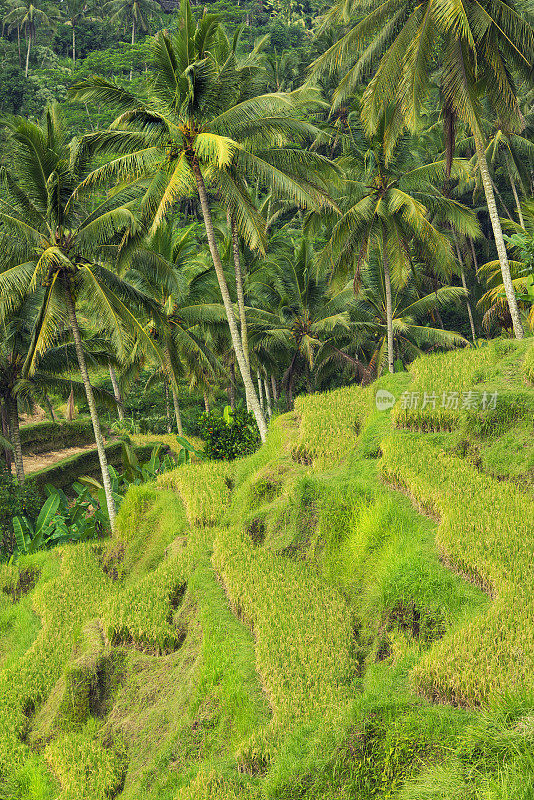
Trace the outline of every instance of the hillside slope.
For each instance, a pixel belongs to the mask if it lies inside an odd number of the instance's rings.
[[[484,348],[419,358],[409,372],[385,377],[365,390],[354,387],[298,398],[294,412],[273,421],[267,444],[253,456],[232,464],[212,462],[182,467],[161,477],[157,484],[130,489],[122,507],[116,538],[98,544],[67,547],[0,567],[0,585],[6,599],[0,610],[0,798],[53,800],[256,800],[274,798],[441,800],[531,798],[534,781],[534,415],[534,344],[499,340]]]

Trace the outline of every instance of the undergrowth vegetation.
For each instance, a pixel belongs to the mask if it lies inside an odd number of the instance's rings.
[[[499,341],[474,353],[470,351],[419,358],[409,371],[383,377],[365,389],[356,386],[297,399],[295,411],[272,420],[266,445],[244,460],[187,464],[127,492],[113,539],[56,548],[0,567],[0,760],[0,798],[12,800],[122,799],[127,800],[372,800],[528,800],[534,780],[534,662],[532,420],[534,389],[527,379],[531,343]],[[423,392],[498,392],[496,408],[463,410],[405,409],[401,397]],[[393,411],[376,402],[378,392],[396,402]]]

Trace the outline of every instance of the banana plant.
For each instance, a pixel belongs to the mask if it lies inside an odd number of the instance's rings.
[[[25,516],[17,516],[13,518],[13,525],[17,546],[18,555],[35,553],[39,550],[62,544],[96,538],[103,529],[106,522],[105,513],[94,502],[87,487],[75,482],[73,489],[77,496],[74,502],[68,499],[64,492],[48,483],[45,488],[48,496],[34,524]]]

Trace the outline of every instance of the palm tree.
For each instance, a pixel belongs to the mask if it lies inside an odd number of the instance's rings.
[[[15,5],[7,14],[4,18],[4,23],[11,27],[15,26],[19,29],[24,28],[25,36],[27,44],[27,48],[25,66],[25,76],[28,77],[31,46],[35,39],[37,26],[50,26],[52,15],[57,14],[57,10],[52,7],[48,7],[46,12],[35,5],[30,0],[26,0],[21,4]]]
[[[349,332],[351,325],[349,310],[352,300],[352,287],[345,287],[333,294],[329,292],[329,277],[327,269],[318,267],[315,262],[315,254],[308,238],[286,227],[280,231],[279,240],[285,242],[284,246],[274,248],[271,258],[251,275],[250,295],[254,306],[249,311],[252,349],[259,355],[260,364],[281,363],[287,365],[283,380],[291,404],[296,377],[304,374],[308,392],[312,391],[316,353],[325,343]]]
[[[534,279],[533,256],[534,228],[534,202],[523,202],[522,211],[522,225],[509,221],[504,223],[506,227],[511,233],[507,238],[512,255],[511,272],[514,288],[519,296],[526,326],[534,332]],[[510,327],[510,322],[507,318],[505,301],[506,297],[498,262],[492,261],[481,266],[479,270],[480,275],[486,279],[486,291],[479,301],[479,305],[486,310],[483,320],[484,327],[488,330],[492,322],[497,321],[504,327]]]
[[[72,30],[72,59],[74,66],[76,63],[76,29],[80,20],[82,19],[87,12],[89,8],[88,0],[63,0],[64,4],[64,12],[66,19]]]
[[[4,315],[0,325],[0,397],[2,408],[2,416],[7,422],[7,431],[12,444],[17,480],[21,485],[25,480],[19,425],[19,399],[23,400],[31,406],[36,402],[49,402],[47,392],[52,391],[66,397],[71,393],[78,398],[83,394],[83,385],[72,379],[71,369],[76,357],[71,342],[58,340],[40,357],[37,367],[30,378],[23,378],[23,369],[32,345],[33,331],[42,301],[43,290],[31,294],[19,296],[18,303],[13,304],[10,315]],[[96,366],[107,362],[112,356],[98,339],[83,338],[88,360]],[[96,390],[99,401],[111,400],[103,390]]]
[[[141,205],[143,216],[153,219],[152,230],[157,228],[180,197],[194,194],[199,198],[205,230],[242,379],[263,440],[266,436],[266,425],[245,356],[215,235],[210,192],[214,192],[225,205],[249,244],[260,246],[262,238],[261,221],[242,186],[245,177],[282,195],[290,196],[297,205],[317,207],[325,203],[327,159],[295,149],[294,144],[305,141],[314,131],[313,126],[297,117],[297,104],[304,96],[276,94],[256,96],[240,102],[242,73],[237,67],[234,52],[220,66],[209,50],[217,29],[216,21],[207,14],[195,28],[188,0],[182,0],[181,27],[175,39],[161,31],[153,41],[151,90],[147,96],[140,98],[101,78],[90,79],[73,87],[74,95],[78,100],[104,102],[122,112],[109,131],[92,136],[94,147],[104,152],[118,151],[118,156],[92,173],[87,185],[114,177],[129,178],[135,184],[142,177],[150,177],[150,183]],[[237,184],[230,173],[230,167],[241,178]]]
[[[466,208],[435,190],[432,183],[445,177],[445,162],[422,165],[414,159],[408,136],[397,141],[395,149],[388,153],[386,131],[391,119],[390,115],[384,115],[374,138],[366,139],[356,125],[351,125],[351,134],[343,139],[345,154],[338,160],[348,177],[346,203],[348,207],[340,220],[334,224],[330,240],[322,255],[323,263],[331,267],[344,280],[351,271],[354,275],[354,288],[357,293],[362,267],[372,253],[382,263],[386,318],[388,370],[394,373],[394,308],[392,282],[402,285],[401,275],[406,275],[414,268],[417,258],[431,266],[434,271],[448,276],[454,271],[455,263],[450,242],[444,234],[429,221],[429,213],[439,214],[464,235],[476,235],[479,227],[474,217]],[[459,172],[461,166],[456,162],[454,169]]]
[[[42,290],[42,301],[33,334],[33,339],[23,370],[23,376],[31,376],[39,360],[59,331],[70,326],[94,431],[111,525],[113,526],[116,512],[94,392],[89,377],[76,307],[82,301],[85,310],[92,313],[118,354],[123,354],[131,345],[133,334],[146,341],[147,348],[155,348],[135,315],[135,310],[148,307],[156,314],[156,305],[104,266],[101,261],[104,248],[119,243],[137,230],[138,223],[129,207],[132,190],[123,191],[103,200],[92,202],[82,183],[91,170],[87,150],[79,140],[68,141],[57,106],[48,106],[41,126],[16,117],[10,124],[10,168],[2,168],[3,195],[0,199],[0,222],[9,236],[9,245],[3,248],[2,255],[6,268],[0,273],[0,319],[4,319],[20,301],[22,297]]]
[[[213,353],[207,345],[203,333],[206,326],[222,323],[225,318],[223,306],[216,299],[209,271],[199,263],[196,254],[196,230],[194,224],[184,229],[175,229],[173,220],[165,222],[130,254],[128,260],[129,268],[125,274],[125,279],[159,302],[159,317],[149,322],[151,336],[158,342],[164,360],[158,367],[158,372],[171,390],[178,434],[183,434],[178,395],[178,378],[194,368],[201,366],[205,374],[213,377],[220,372],[220,367]],[[161,320],[166,320],[166,325],[162,327]]]
[[[482,98],[483,94],[494,112],[510,132],[518,132],[524,127],[513,76],[515,70],[530,81],[534,55],[534,34],[528,21],[521,16],[513,0],[467,0],[461,3],[445,5],[439,0],[391,0],[390,2],[365,4],[365,17],[350,29],[341,39],[314,62],[311,69],[315,75],[334,69],[345,69],[345,74],[335,93],[335,105],[341,104],[369,71],[375,72],[362,97],[362,118],[369,134],[377,130],[385,108],[393,104],[396,110],[389,123],[388,137],[392,145],[405,124],[415,131],[435,73],[437,48],[440,87],[443,110],[449,132],[449,151],[453,153],[455,120],[463,121],[472,133],[515,335],[522,339],[523,332],[485,151]],[[350,23],[352,13],[361,13],[362,7],[358,0],[339,0],[324,19],[326,28],[336,23]]]
[[[153,0],[108,0],[104,7],[106,14],[108,14],[111,22],[122,24],[126,27],[131,27],[131,46],[135,44],[137,31],[148,32],[150,25],[150,19],[159,12],[162,11],[160,5]],[[132,81],[133,71],[131,68],[130,73],[130,79]]]
[[[534,163],[534,143],[529,139],[516,133],[509,132],[501,125],[495,131],[488,143],[486,150],[487,161],[494,169],[502,164],[510,186],[514,200],[516,209],[521,227],[525,227],[518,190],[518,186],[523,196],[527,195]]]
[[[465,294],[462,287],[445,286],[422,297],[419,294],[413,274],[409,272],[393,274],[391,284],[391,322],[388,307],[389,302],[383,273],[378,258],[371,258],[362,269],[361,284],[351,317],[356,327],[366,326],[368,348],[371,344],[369,366],[371,373],[379,375],[390,362],[390,329],[393,333],[393,352],[405,365],[426,350],[443,348],[448,349],[469,344],[467,340],[457,333],[430,326],[426,323],[436,308],[449,306],[463,298]]]

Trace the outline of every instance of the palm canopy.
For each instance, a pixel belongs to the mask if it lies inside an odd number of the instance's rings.
[[[385,107],[395,104],[399,113],[392,121],[391,130],[399,130],[400,121],[405,120],[414,129],[430,90],[438,52],[441,90],[446,107],[469,126],[473,132],[480,130],[482,89],[497,116],[507,121],[512,129],[519,130],[523,126],[511,66],[529,78],[534,60],[534,36],[528,21],[521,16],[513,0],[465,0],[459,3],[445,3],[441,0],[384,0],[339,0],[324,18],[323,28],[339,23],[349,25],[349,31],[313,63],[312,70],[315,75],[335,69],[343,70],[344,76],[335,92],[334,104],[340,106],[369,72],[375,73],[363,96],[362,117],[369,130],[375,130]],[[361,19],[351,26],[352,19]]]
[[[510,234],[507,238],[508,243],[513,259],[510,263],[514,288],[520,299],[521,309],[524,313],[529,330],[534,331],[534,203],[530,201],[522,203],[523,226],[508,220],[503,223]],[[498,261],[490,261],[480,267],[479,273],[486,281],[486,291],[480,299],[478,304],[486,311],[482,322],[487,330],[493,321],[498,321],[506,328],[510,328],[510,321],[506,306],[506,296]]]
[[[448,278],[456,267],[450,242],[443,232],[445,222],[462,234],[476,237],[480,231],[475,216],[462,204],[443,195],[435,186],[445,181],[445,160],[423,165],[412,149],[410,137],[402,137],[388,158],[384,144],[384,130],[390,118],[385,116],[375,137],[366,137],[354,122],[350,125],[351,133],[342,138],[344,154],[337,160],[347,176],[345,197],[340,200],[344,213],[333,226],[330,239],[322,254],[322,260],[344,282],[350,273],[354,273],[356,286],[361,268],[373,250],[380,250],[387,258],[393,271],[404,272],[419,260],[429,265],[437,273]],[[453,163],[452,178],[467,174],[467,163],[457,160]],[[431,222],[431,216],[439,223],[439,227]]]
[[[413,274],[407,273],[392,275],[392,321],[395,358],[406,364],[425,351],[433,349],[448,349],[469,344],[461,334],[430,326],[428,322],[435,310],[460,301],[466,295],[463,287],[444,286],[424,296],[420,295]],[[372,257],[362,269],[361,288],[355,301],[351,317],[356,328],[365,327],[367,335],[367,345],[373,343],[370,353],[370,369],[373,374],[380,374],[386,366],[388,355],[387,332],[387,303],[384,276],[378,259]],[[350,351],[351,347],[349,343],[344,349]]]
[[[357,127],[344,140],[345,154],[339,159],[347,176],[346,210],[340,220],[334,224],[330,238],[322,254],[322,263],[344,282],[349,272],[354,273],[354,289],[358,287],[362,266],[372,257],[381,259],[386,296],[388,361],[390,371],[394,372],[394,341],[392,284],[402,282],[418,261],[426,262],[434,272],[446,276],[453,274],[455,262],[450,241],[430,220],[430,213],[441,222],[445,221],[465,235],[476,235],[479,229],[476,219],[465,207],[435,190],[433,183],[446,177],[446,162],[421,165],[413,155],[408,136],[398,140],[394,150],[388,154],[385,130],[393,114],[394,109],[382,117],[377,135],[368,139],[359,134]],[[461,164],[455,162],[453,174],[461,171]]]
[[[352,301],[352,290],[350,286],[333,293],[329,289],[329,275],[326,269],[317,267],[315,253],[307,237],[285,226],[278,234],[278,246],[274,245],[271,257],[250,276],[249,298],[252,305],[249,311],[251,349],[258,351],[262,362],[282,363],[286,365],[284,380],[291,396],[295,378],[302,372],[307,376],[308,388],[315,365],[316,353],[324,344],[348,333],[351,327],[349,311]]]
[[[11,311],[22,296],[43,290],[41,312],[37,320],[33,344],[25,368],[27,375],[35,368],[38,358],[53,341],[58,329],[66,324],[65,285],[69,287],[99,323],[102,333],[107,335],[119,354],[128,351],[133,336],[141,336],[151,346],[132,308],[152,307],[150,301],[145,295],[123,281],[104,265],[103,258],[114,250],[118,251],[123,241],[138,230],[139,225],[131,209],[132,191],[128,189],[98,200],[88,197],[82,185],[90,170],[90,161],[83,143],[75,139],[69,142],[57,107],[51,106],[46,110],[42,126],[16,117],[10,124],[10,167],[1,170],[0,223],[6,235],[1,257],[3,270],[0,276],[0,318]]]
[[[317,95],[308,93],[250,95],[255,84],[252,68],[239,64],[232,47],[221,47],[217,18],[207,14],[195,25],[188,1],[183,0],[181,12],[183,27],[174,35],[162,31],[153,39],[150,82],[145,95],[137,97],[115,84],[100,78],[93,78],[73,86],[73,95],[77,100],[102,102],[117,109],[119,114],[110,131],[90,135],[89,140],[95,150],[119,154],[89,176],[88,184],[115,179],[129,182],[150,178],[141,205],[143,215],[152,221],[155,230],[180,197],[196,194],[195,167],[199,167],[206,183],[231,212],[248,243],[257,247],[262,241],[262,223],[254,213],[242,187],[231,180],[230,171],[270,190],[278,196],[289,197],[302,207],[320,207],[327,199],[327,180],[333,173],[327,160],[295,147],[313,138],[315,130],[298,112]]]
[[[220,366],[206,342],[206,329],[225,323],[224,307],[220,302],[212,273],[198,257],[197,230],[195,224],[181,229],[174,226],[174,219],[163,223],[155,232],[148,236],[129,253],[124,279],[159,303],[159,316],[148,321],[150,336],[160,343],[170,377],[175,379],[197,364],[201,364],[207,374],[214,375],[220,372]],[[166,326],[161,325],[162,318],[166,320]]]

